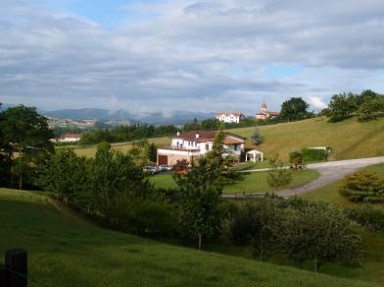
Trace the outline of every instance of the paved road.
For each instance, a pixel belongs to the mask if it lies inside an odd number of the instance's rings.
[[[355,159],[351,160],[335,161],[321,163],[309,164],[305,166],[309,169],[317,170],[320,174],[319,178],[306,184],[292,189],[288,189],[280,190],[277,194],[283,197],[288,197],[292,196],[306,193],[312,191],[316,189],[330,184],[343,178],[347,175],[352,173],[358,169],[371,165],[380,163],[384,163],[384,157],[375,157],[371,158]],[[223,197],[230,198],[238,198],[242,195],[230,195],[228,194]]]
[[[384,163],[384,157],[375,157],[373,158],[368,158],[348,160],[327,162],[323,163],[309,164],[307,166],[308,169],[312,169],[318,171],[320,174],[319,178],[302,186],[295,188],[282,190],[277,193],[279,195],[285,197],[306,193],[316,189],[330,184],[343,178],[347,175],[352,173],[361,168],[371,165],[379,163]]]

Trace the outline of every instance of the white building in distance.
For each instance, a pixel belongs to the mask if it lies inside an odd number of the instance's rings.
[[[244,119],[244,114],[240,112],[220,112],[216,113],[216,119],[221,122],[228,123],[238,123],[242,120]]]

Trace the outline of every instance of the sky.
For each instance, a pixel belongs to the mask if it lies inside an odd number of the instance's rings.
[[[240,111],[249,116],[258,112],[262,103],[266,103],[270,111],[279,111],[283,102],[293,97],[302,97],[310,106],[310,110],[319,111],[327,106],[332,95],[347,92],[359,93],[368,89],[384,94],[384,0],[352,0],[346,1],[324,0],[222,0],[218,1],[166,0],[0,0],[0,102],[33,106],[46,110],[70,108],[102,108],[114,110],[125,109],[137,115],[156,113],[171,115],[176,111],[205,112]]]

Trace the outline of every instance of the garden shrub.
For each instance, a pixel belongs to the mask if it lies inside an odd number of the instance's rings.
[[[364,202],[377,203],[384,202],[384,179],[379,177],[377,173],[365,170],[363,170],[346,177],[339,189],[339,193],[343,196],[354,202]]]

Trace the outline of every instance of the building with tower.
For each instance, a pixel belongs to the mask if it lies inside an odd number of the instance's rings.
[[[263,102],[260,109],[260,112],[255,114],[255,119],[258,120],[263,120],[272,119],[279,116],[281,114],[278,112],[272,112],[268,111],[267,106],[265,102]]]

